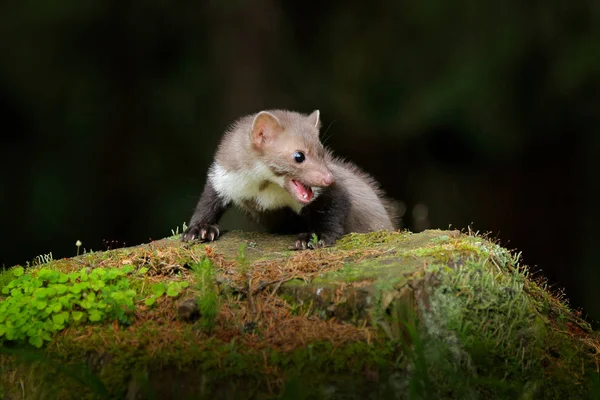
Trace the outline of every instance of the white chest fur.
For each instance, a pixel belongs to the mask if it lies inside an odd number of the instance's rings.
[[[244,206],[244,203],[248,201],[255,203],[260,210],[272,210],[287,207],[293,209],[296,213],[300,212],[302,205],[297,201],[283,188],[284,182],[284,177],[276,176],[268,167],[258,161],[251,169],[230,171],[222,167],[219,163],[215,162],[211,167],[209,172],[208,177],[214,189],[227,203],[232,202],[240,206]],[[269,182],[268,186],[264,182]]]

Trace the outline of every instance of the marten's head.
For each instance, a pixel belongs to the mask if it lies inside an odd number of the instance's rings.
[[[325,150],[319,139],[319,129],[320,125],[319,110],[315,111],[308,116],[294,112],[276,110],[272,111],[262,111],[254,117],[250,134],[252,149],[266,166],[270,168],[274,175],[284,179],[277,179],[278,183],[302,204],[307,204],[314,198],[313,188],[326,187],[333,184],[335,180],[325,161]]]

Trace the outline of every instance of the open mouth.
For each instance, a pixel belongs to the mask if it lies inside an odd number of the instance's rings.
[[[312,200],[314,195],[311,187],[305,185],[301,182],[292,178],[291,183],[291,190],[292,194],[296,197],[296,199],[302,203],[308,203]]]

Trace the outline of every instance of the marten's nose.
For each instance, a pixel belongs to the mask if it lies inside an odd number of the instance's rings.
[[[335,179],[331,173],[329,172],[327,172],[323,177],[322,182],[324,186],[328,186],[334,183],[335,183]]]

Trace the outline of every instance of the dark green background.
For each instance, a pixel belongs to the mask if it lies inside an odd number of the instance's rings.
[[[599,178],[600,3],[596,1],[521,1],[488,2],[431,0],[403,2],[330,1],[326,2],[226,1],[156,1],[19,0],[0,4],[0,123],[2,128],[0,202],[3,239],[0,260],[6,267],[52,251],[55,258],[75,255],[78,238],[87,249],[105,250],[105,241],[132,245],[163,237],[191,216],[221,132],[237,117],[266,108],[286,108],[307,112],[320,108],[327,145],[373,174],[391,196],[405,206],[404,226],[416,231],[429,227],[454,227],[493,232],[507,247],[523,250],[525,263],[537,266],[556,288],[565,287],[574,307],[582,306],[592,321],[600,318],[600,270],[596,252],[600,242],[598,202]],[[416,218],[413,214],[418,204],[428,207],[426,218]],[[225,223],[230,227],[248,227],[233,216]]]

